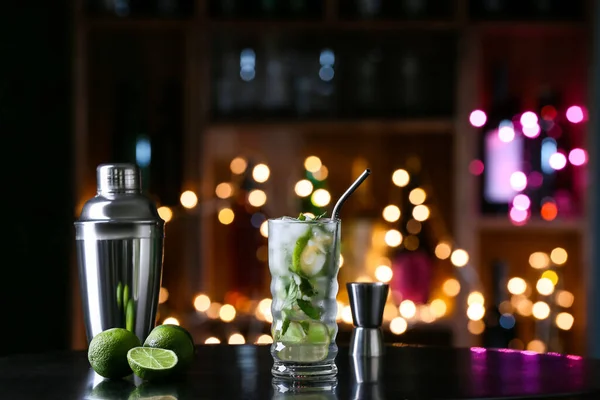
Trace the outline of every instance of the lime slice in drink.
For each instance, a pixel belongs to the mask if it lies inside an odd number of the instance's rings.
[[[310,322],[307,337],[305,342],[312,344],[324,344],[329,345],[330,341],[330,335],[327,326],[319,322]]]
[[[173,371],[178,361],[177,355],[173,351],[159,348],[139,347],[134,347],[127,354],[127,358],[129,365],[135,374],[141,378],[147,380],[159,380],[168,377]]]
[[[309,239],[308,245],[304,249],[301,254],[300,261],[300,267],[303,273],[308,276],[313,276],[319,273],[323,268],[325,264],[327,258],[325,253],[316,244],[310,243],[313,241]]]
[[[285,333],[285,334],[280,337],[280,341],[288,343],[299,343],[303,341],[306,336],[303,328],[299,322],[291,321]]]

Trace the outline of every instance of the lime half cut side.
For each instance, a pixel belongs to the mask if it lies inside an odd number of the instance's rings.
[[[170,350],[157,348],[139,347],[134,347],[127,354],[127,359],[130,366],[134,373],[142,379],[151,380],[159,380],[168,377],[172,373],[178,362],[177,354]]]

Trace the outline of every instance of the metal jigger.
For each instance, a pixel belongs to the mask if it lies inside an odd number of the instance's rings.
[[[389,285],[381,283],[348,283],[347,288],[349,296],[354,326],[350,344],[350,365],[354,382],[351,399],[383,399],[381,387],[379,383],[381,375],[384,349],[383,338],[381,328],[384,307],[388,296]]]
[[[384,350],[383,341],[383,335],[381,329],[384,307],[388,296],[389,286],[383,283],[361,283],[354,282],[346,284],[349,297],[353,320],[354,328],[352,333],[350,345],[350,356],[359,356],[376,357],[382,355]]]

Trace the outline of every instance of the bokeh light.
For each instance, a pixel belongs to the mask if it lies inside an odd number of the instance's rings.
[[[172,317],[168,317],[163,321],[163,325],[180,325],[180,323],[177,318]]]
[[[550,258],[553,263],[557,265],[562,265],[566,262],[568,258],[568,254],[566,250],[564,248],[558,247],[554,249],[553,249],[550,255]]]
[[[481,160],[475,159],[476,160],[472,160],[469,164],[469,172],[473,175],[477,176],[481,175],[484,171],[484,164]]]
[[[556,303],[561,307],[565,308],[569,308],[573,305],[574,301],[574,295],[570,292],[565,290],[561,290],[556,293],[555,298]]]
[[[327,179],[329,172],[328,173],[328,168],[324,165],[322,165],[320,169],[317,171],[312,173],[313,177],[318,181],[322,181],[326,179]]]
[[[393,276],[393,272],[391,268],[387,266],[383,265],[379,266],[375,269],[375,277],[378,281],[386,283],[390,281],[391,280]]]
[[[229,337],[228,342],[229,345],[241,345],[245,344],[245,339],[243,335],[239,333],[234,333]]]
[[[400,232],[398,230],[392,229],[393,230],[388,230],[385,234],[385,242],[388,246],[393,247],[397,247],[401,244],[402,240],[402,236]]]
[[[479,320],[470,320],[467,325],[467,329],[471,334],[478,335],[484,332],[485,328],[485,325],[483,321]]]
[[[329,192],[325,189],[317,189],[312,193],[311,197],[311,201],[315,206],[319,207],[323,207],[329,204],[331,200],[331,196]]]
[[[445,302],[441,299],[433,299],[431,303],[430,308],[431,312],[436,318],[440,318],[444,316],[447,310],[447,306]]]
[[[416,235],[420,233],[422,229],[422,224],[419,222],[413,219],[412,219],[407,222],[406,227],[407,231],[411,234]]]
[[[166,206],[162,206],[157,209],[160,218],[164,220],[162,221],[168,222],[172,220],[173,214],[172,210],[168,207]]]
[[[211,304],[210,298],[206,295],[205,294],[201,294],[197,296],[196,296],[194,300],[194,307],[197,311],[202,312],[206,312],[209,308]]]
[[[420,243],[419,238],[413,235],[409,235],[404,238],[404,239],[403,243],[406,250],[414,251],[414,250],[418,249]]]
[[[410,176],[406,170],[402,169],[395,170],[392,176],[392,180],[394,184],[395,185],[399,187],[404,187],[408,184],[410,180]]]
[[[485,309],[483,305],[479,303],[475,303],[468,306],[467,313],[467,317],[471,320],[476,321],[480,320],[484,317],[485,313]]]
[[[395,205],[387,205],[383,210],[382,214],[384,219],[389,222],[395,222],[400,218],[401,214],[401,212],[399,208]]]
[[[248,195],[248,203],[253,206],[256,207],[260,207],[264,205],[266,203],[267,199],[266,193],[263,190],[257,189],[251,191]]]
[[[539,125],[535,124],[536,125],[524,127],[523,126],[522,131],[525,136],[529,138],[534,138],[538,137],[541,131],[541,129]]]
[[[524,211],[528,210],[531,204],[530,198],[527,195],[523,194],[519,194],[513,198],[513,207],[518,210],[523,211]]]
[[[480,110],[476,109],[478,110],[474,110],[470,113],[469,120],[469,121],[473,127],[481,127],[486,124],[487,118],[486,114],[484,111]]]
[[[536,114],[530,111],[529,111],[522,113],[520,120],[522,126],[525,127],[531,127],[535,126],[538,122],[538,118]]]
[[[268,236],[268,221],[265,221],[261,224],[260,229],[260,233],[263,237],[267,238]]]
[[[414,205],[419,205],[423,203],[426,199],[426,192],[421,188],[414,188],[409,194],[409,201]]]
[[[521,210],[513,207],[510,211],[509,214],[510,219],[513,224],[518,225],[522,225],[526,222],[529,217],[529,211],[525,210]]]
[[[467,302],[468,305],[479,304],[483,305],[485,300],[483,295],[481,292],[477,291],[473,291],[468,295]]]
[[[322,165],[322,162],[319,157],[315,156],[310,156],[305,159],[304,166],[306,170],[313,173],[318,172]]]
[[[353,322],[351,307],[349,306],[344,306],[342,310],[341,315],[342,321],[348,324],[352,324]]]
[[[312,193],[313,189],[313,184],[308,180],[304,179],[299,181],[298,181],[295,186],[295,193],[300,197],[306,197],[310,195]]]
[[[257,339],[256,344],[269,344],[273,343],[273,340],[271,336],[266,334],[261,334]]]
[[[193,191],[189,190],[187,190],[182,193],[180,197],[180,201],[183,207],[190,209],[195,207],[198,203],[198,199],[196,195]]]
[[[444,260],[450,257],[452,250],[450,244],[446,242],[441,242],[439,243],[438,243],[435,249],[435,253],[436,257],[442,260]]]
[[[550,309],[549,305],[545,302],[541,301],[539,301],[533,304],[532,313],[535,318],[541,320],[548,318],[548,317],[550,313]]]
[[[403,333],[407,330],[408,325],[407,322],[404,318],[400,317],[395,317],[390,323],[390,331],[394,334],[399,335]]]
[[[558,209],[556,205],[553,201],[547,201],[542,204],[540,211],[541,218],[548,221],[550,221],[555,220],[558,214]]]
[[[219,317],[222,321],[226,322],[230,322],[234,320],[236,316],[236,311],[234,307],[229,304],[225,304],[220,308],[219,313]]]
[[[574,317],[570,314],[566,312],[560,312],[556,317],[555,322],[558,328],[562,329],[563,330],[570,330],[572,327],[574,323]]]
[[[527,284],[525,280],[519,277],[512,277],[507,283],[507,288],[510,293],[514,295],[519,295],[525,293],[525,292],[527,288]]]
[[[499,140],[505,143],[509,143],[513,141],[515,137],[515,132],[513,127],[512,124],[510,126],[506,125],[505,126],[501,126],[498,130],[498,136]]]
[[[218,338],[214,337],[210,337],[206,339],[204,343],[207,344],[220,344],[221,342]]]
[[[580,148],[573,148],[569,153],[569,154],[568,158],[570,163],[575,166],[579,166],[584,165],[587,161],[587,152],[584,150]]]
[[[527,185],[527,179],[526,175],[522,172],[520,171],[516,171],[511,174],[510,179],[510,184],[513,190],[517,191],[521,191],[525,189]]]
[[[416,306],[414,302],[410,300],[404,300],[400,303],[399,307],[399,311],[401,315],[405,318],[410,319],[416,316]]]
[[[240,174],[244,173],[247,167],[247,162],[244,158],[240,157],[236,157],[231,161],[230,166],[232,173],[236,174]]]
[[[415,220],[422,222],[428,219],[430,215],[430,211],[428,207],[424,205],[421,204],[414,207],[413,210],[412,215]]]
[[[566,114],[567,120],[572,123],[579,123],[583,121],[584,119],[584,113],[582,108],[578,106],[572,106],[567,109]]]
[[[528,351],[532,351],[538,353],[544,353],[546,350],[546,346],[543,341],[539,340],[540,339],[536,339],[531,341],[527,344],[527,349]]]
[[[530,254],[529,261],[530,266],[535,269],[542,269],[547,268],[550,262],[550,258],[547,253],[541,252],[533,252],[535,253]]]
[[[162,287],[160,287],[159,294],[159,304],[162,304],[168,301],[169,296],[169,292],[166,288]]]
[[[219,222],[225,225],[228,225],[232,223],[234,219],[235,215],[232,209],[228,208],[224,208],[220,210],[218,214],[218,218]]]
[[[537,281],[536,286],[537,291],[542,295],[547,296],[553,293],[554,291],[554,285],[550,279],[542,277]]]
[[[252,174],[253,178],[256,182],[261,183],[266,182],[269,178],[270,174],[270,170],[268,166],[264,164],[257,164],[253,169]]]
[[[559,279],[558,275],[555,271],[551,270],[546,270],[548,271],[544,271],[541,276],[543,278],[549,279],[552,283],[554,285],[556,285],[557,284]]]
[[[467,252],[465,250],[461,249],[457,249],[452,252],[452,253],[450,258],[453,265],[457,267],[463,267],[467,264],[469,260],[469,256]]]
[[[565,167],[567,163],[567,159],[565,155],[563,153],[557,152],[549,156],[548,163],[552,169],[557,170],[561,170]]]
[[[233,192],[233,186],[231,183],[227,182],[222,182],[217,185],[215,189],[215,193],[218,197],[222,199],[226,199],[232,196]]]
[[[442,286],[442,290],[444,294],[450,297],[453,297],[459,294],[461,288],[460,284],[457,280],[453,278],[449,278],[444,282]]]

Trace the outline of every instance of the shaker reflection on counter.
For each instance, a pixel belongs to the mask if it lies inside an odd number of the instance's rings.
[[[140,172],[134,164],[107,164],[97,167],[97,195],[84,205],[80,218],[75,222],[78,268],[87,338],[89,343],[94,336],[108,328],[119,327],[133,331],[143,342],[154,326],[158,304],[163,258],[164,222],[159,216],[155,204],[141,193]]]

